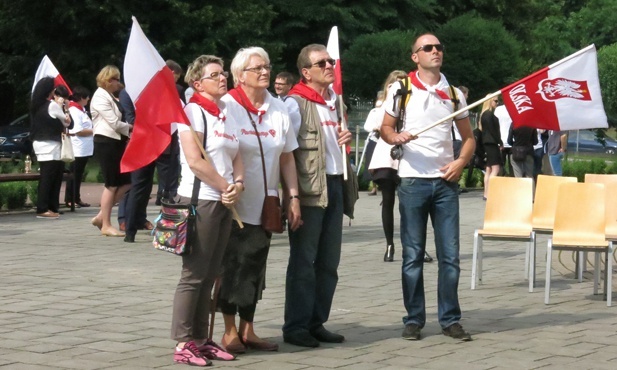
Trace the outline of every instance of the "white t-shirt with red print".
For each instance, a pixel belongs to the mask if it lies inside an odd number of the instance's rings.
[[[298,145],[286,108],[283,102],[267,94],[264,103],[259,109],[267,112],[261,116],[261,123],[258,116],[250,113],[232,97],[228,94],[221,99],[227,106],[227,115],[233,117],[238,135],[245,174],[244,179],[245,190],[236,206],[236,210],[243,222],[254,225],[261,225],[261,213],[265,196],[263,180],[263,172],[259,144],[256,133],[258,134],[263,148],[268,194],[277,196],[280,179],[280,157],[282,153],[289,153],[296,149]],[[256,124],[257,133],[252,124],[249,115]]]

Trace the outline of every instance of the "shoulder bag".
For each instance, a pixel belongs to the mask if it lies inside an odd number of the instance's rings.
[[[201,182],[197,176],[195,176],[191,200],[189,204],[172,204],[162,201],[161,211],[154,223],[155,227],[152,231],[154,248],[160,250],[175,254],[180,256],[190,254],[194,242],[195,234],[196,209],[198,201],[198,196]],[[202,115],[204,123],[204,134],[203,145],[205,150],[207,141],[207,122],[202,110]]]
[[[248,109],[247,114],[253,127],[259,144],[262,165],[263,179],[265,196],[261,216],[261,225],[264,230],[271,233],[282,233],[284,230],[282,215],[281,203],[278,195],[269,195],[268,192],[266,172],[265,162],[263,148],[257,127]]]

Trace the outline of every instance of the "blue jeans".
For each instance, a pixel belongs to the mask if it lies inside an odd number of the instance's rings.
[[[286,278],[285,316],[283,329],[284,333],[312,330],[322,325],[328,320],[334,294],[338,280],[337,268],[340,260],[342,236],[343,202],[343,181],[342,176],[327,176],[328,205],[326,208],[309,206],[301,206],[303,224],[296,232],[289,230],[290,254]]]
[[[549,155],[549,159],[552,169],[554,175],[557,176],[562,176],[562,168],[561,159],[562,161],[564,155],[562,151],[558,153],[553,155]]]
[[[429,216],[434,230],[436,251],[438,262],[438,317],[441,327],[445,328],[460,321],[461,313],[458,297],[458,286],[460,273],[459,246],[459,215],[458,188],[456,182],[448,182],[440,178],[402,178],[398,189],[401,220],[400,230],[403,253],[402,278],[403,298],[407,314],[402,320],[405,325],[414,323],[424,328],[426,319],[423,274],[423,261],[426,243],[427,223]]]

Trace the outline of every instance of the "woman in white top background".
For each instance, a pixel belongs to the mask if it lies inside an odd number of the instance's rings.
[[[93,137],[93,125],[85,107],[88,103],[90,99],[90,91],[83,86],[78,86],[73,89],[73,93],[69,105],[69,111],[74,123],[74,127],[69,132],[71,139],[75,160],[70,163],[70,170],[73,175],[73,177],[67,181],[65,193],[65,204],[70,208],[74,190],[75,207],[88,207],[91,205],[82,201],[81,196],[80,189],[86,165],[94,150]]]

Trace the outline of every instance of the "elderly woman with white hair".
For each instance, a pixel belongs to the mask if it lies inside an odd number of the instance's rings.
[[[253,322],[257,303],[265,286],[266,263],[272,234],[262,228],[261,214],[267,187],[268,195],[278,194],[279,181],[283,183],[289,228],[295,230],[301,225],[301,220],[295,162],[292,153],[298,146],[284,102],[272,97],[267,90],[269,86],[271,67],[268,54],[262,47],[251,47],[239,50],[233,60],[230,68],[233,76],[235,88],[222,99],[227,105],[228,112],[235,117],[238,127],[240,148],[245,170],[245,191],[236,208],[244,224],[243,230],[234,222],[223,262],[224,269],[219,297],[219,304],[225,320],[225,332],[221,343],[229,352],[242,353],[248,348],[265,351],[276,351],[279,345],[262,339],[255,334]],[[236,313],[240,316],[239,327],[236,326]]]

